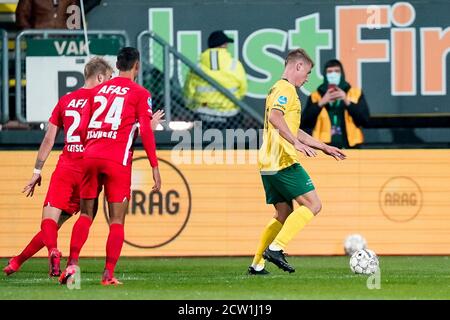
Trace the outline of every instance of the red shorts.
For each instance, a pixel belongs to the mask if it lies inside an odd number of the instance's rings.
[[[51,178],[47,194],[44,202],[44,206],[50,206],[61,210],[69,214],[76,214],[80,209],[80,185],[82,180],[83,174],[81,171],[68,168],[67,167],[57,166],[51,177]]]
[[[108,202],[122,202],[126,199],[129,200],[131,191],[131,165],[127,166],[111,161],[102,159],[85,158],[83,162],[83,169],[84,171],[81,186],[81,199],[92,199],[97,198],[102,186],[104,186],[106,198]]]

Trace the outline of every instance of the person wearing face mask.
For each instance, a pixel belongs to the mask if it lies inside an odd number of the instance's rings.
[[[346,81],[345,76],[344,69],[340,61],[334,59],[327,61],[323,69],[324,81],[309,97],[304,111],[302,117],[301,128],[319,140],[339,148],[356,148],[364,142],[364,136],[361,128],[368,125],[370,116],[369,110],[363,93],[361,89],[353,87]]]

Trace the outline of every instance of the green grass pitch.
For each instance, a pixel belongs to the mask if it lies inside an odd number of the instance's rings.
[[[271,274],[267,276],[247,276],[246,270],[252,258],[234,257],[206,258],[121,258],[117,267],[116,276],[125,284],[117,287],[101,287],[100,280],[104,259],[81,258],[80,265],[82,273],[80,290],[72,290],[58,284],[56,279],[49,279],[47,275],[47,259],[33,259],[24,264],[19,272],[11,276],[0,276],[0,299],[159,299],[195,300],[228,299],[389,299],[450,299],[450,259],[446,257],[406,257],[380,257],[381,275],[381,288],[369,290],[366,285],[367,276],[353,275],[348,267],[348,257],[288,257],[289,262],[298,270],[292,274],[284,273],[269,262],[267,267]],[[6,265],[7,259],[0,259],[2,266]]]

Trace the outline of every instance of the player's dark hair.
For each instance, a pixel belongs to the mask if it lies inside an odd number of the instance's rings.
[[[121,71],[127,71],[131,70],[135,63],[139,61],[140,61],[140,56],[139,52],[136,48],[130,47],[123,47],[119,52],[117,56],[117,60],[116,65],[117,69]]]
[[[311,68],[315,67],[314,66],[314,63],[312,59],[306,52],[304,49],[303,49],[300,48],[289,51],[289,52],[285,60],[285,67],[290,61],[302,60],[311,64]]]
[[[88,79],[99,74],[105,75],[105,77],[108,71],[112,73],[113,73],[113,69],[112,67],[107,61],[100,57],[93,57],[93,58],[89,60],[84,69],[84,75],[85,79]]]

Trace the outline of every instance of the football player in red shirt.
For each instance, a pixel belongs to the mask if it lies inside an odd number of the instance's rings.
[[[160,191],[161,181],[158,165],[154,135],[150,125],[152,117],[152,99],[149,91],[134,82],[139,70],[140,58],[139,53],[135,48],[125,47],[118,52],[116,66],[119,71],[119,76],[102,84],[96,88],[97,93],[93,97],[88,109],[83,114],[82,127],[84,132],[85,146],[83,166],[84,170],[80,193],[81,199],[81,213],[92,217],[95,211],[95,205],[98,198],[99,190],[104,185],[106,200],[108,201],[110,230],[106,245],[106,261],[101,284],[106,285],[122,284],[114,277],[114,270],[120,255],[124,240],[124,221],[128,206],[131,190],[131,165],[133,153],[133,143],[137,136],[138,126],[142,142],[152,168],[154,184],[152,191]]]
[[[103,59],[97,57],[90,60],[86,65],[84,69],[85,83],[84,87],[62,97],[55,107],[49,120],[48,129],[39,149],[32,178],[22,191],[32,198],[36,185],[41,185],[41,170],[53,147],[57,135],[60,129],[64,129],[65,134],[64,147],[51,178],[47,194],[44,202],[41,226],[41,231],[37,233],[20,255],[14,256],[3,270],[7,276],[18,271],[22,264],[45,246],[48,250],[49,260],[49,276],[60,276],[60,260],[61,254],[57,247],[57,230],[66,220],[79,211],[80,205],[79,190],[82,178],[82,168],[83,146],[80,135],[80,127],[82,111],[88,104],[94,87],[111,78],[114,69]]]

